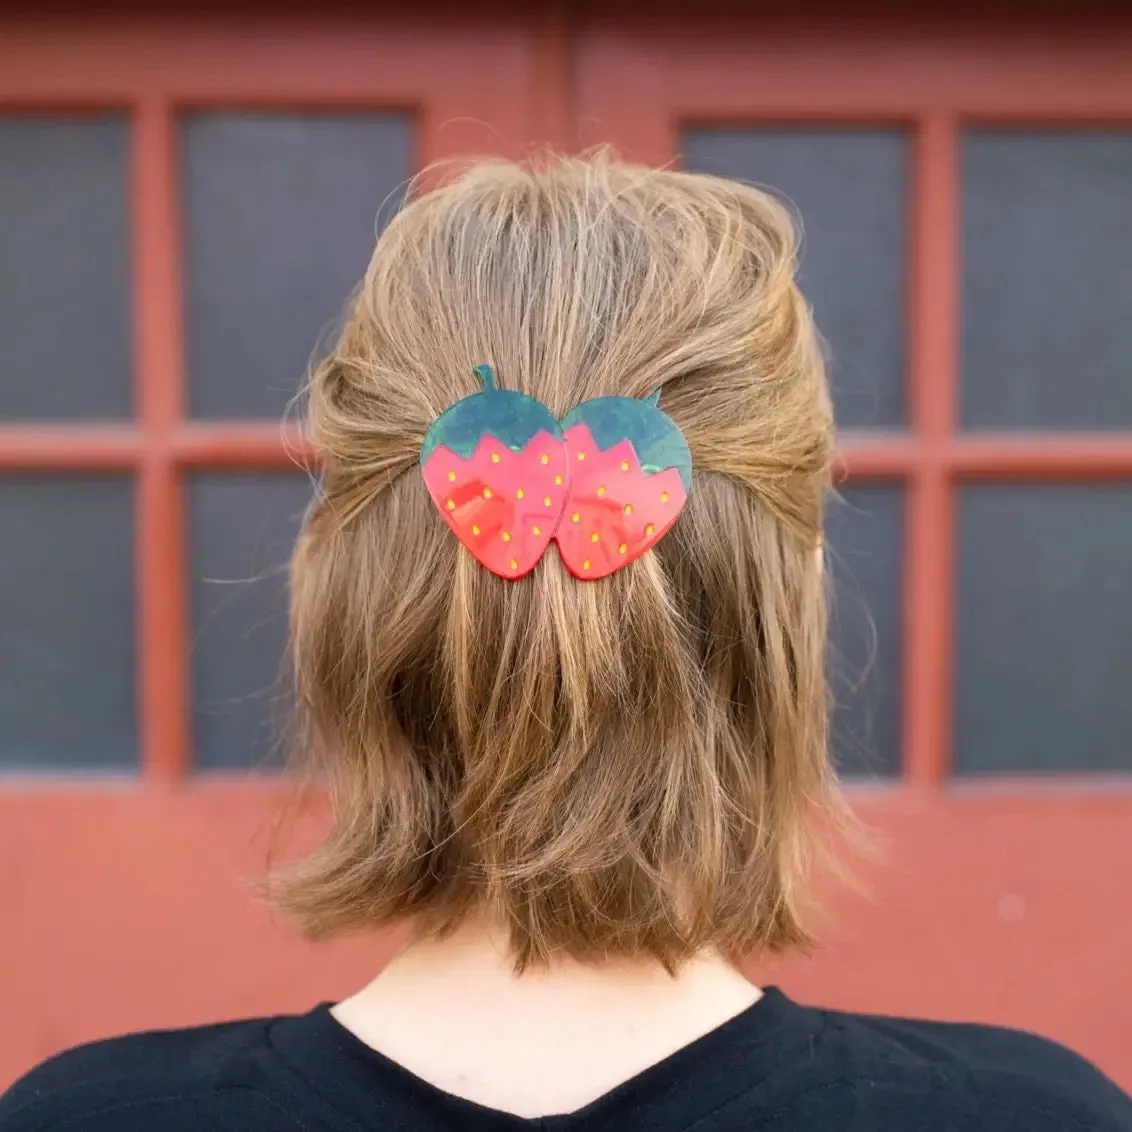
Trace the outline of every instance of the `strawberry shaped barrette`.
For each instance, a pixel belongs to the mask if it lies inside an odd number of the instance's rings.
[[[510,579],[522,577],[534,568],[550,541],[565,503],[567,462],[562,430],[552,413],[538,400],[519,392],[498,390],[491,366],[481,364],[474,369],[484,385],[483,392],[461,399],[435,420],[427,432],[421,450],[422,474],[431,497],[452,531],[481,564],[499,576]]]
[[[685,438],[676,424],[657,407],[659,392],[646,400],[620,397],[597,398],[580,404],[562,422],[569,472],[569,494],[555,536],[562,559],[573,576],[585,579],[604,577],[644,554],[669,530],[685,504],[691,484],[691,457]]]
[[[568,571],[581,580],[605,577],[643,555],[668,531],[684,506],[691,483],[691,456],[681,430],[657,407],[659,393],[645,400],[610,396],[585,402],[559,423],[542,403],[525,394],[497,389],[491,366],[474,367],[485,389],[452,405],[428,430],[421,451],[422,474],[431,498],[453,532],[481,564],[502,578],[517,579],[532,571],[553,537]]]

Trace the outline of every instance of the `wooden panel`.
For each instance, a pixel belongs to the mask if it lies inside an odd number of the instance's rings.
[[[269,852],[280,787],[201,782],[177,789],[113,787],[0,793],[0,860],[19,864],[0,871],[0,907],[21,909],[0,935],[0,1003],[19,1024],[0,1027],[0,1087],[44,1056],[75,1042],[129,1030],[304,1008],[355,990],[379,968],[390,941],[368,940],[312,946],[301,942],[250,898],[246,881],[261,872]],[[751,966],[766,981],[778,981],[801,999],[860,1009],[984,1020],[1032,1028],[1068,1042],[1132,1088],[1132,919],[1117,913],[1132,903],[1132,873],[1098,864],[1132,860],[1132,798],[1126,793],[1106,798],[1049,793],[1004,797],[985,794],[913,799],[899,794],[862,797],[860,806],[886,848],[887,863],[860,872],[871,892],[858,898],[838,889],[816,957]]]
[[[758,968],[806,997],[861,1009],[1009,1022],[1057,1036],[1096,1059],[1127,1086],[1131,1078],[1132,1008],[1103,980],[1084,976],[1110,939],[1123,941],[1103,962],[1120,966],[1131,935],[1126,878],[1098,876],[1126,839],[1119,815],[1132,808],[1126,779],[1094,780],[1088,797],[1067,777],[1039,788],[1016,779],[943,793],[950,762],[954,483],[961,479],[1098,480],[1132,475],[1132,435],[956,435],[960,216],[958,145],[960,125],[972,120],[1092,124],[1132,122],[1132,86],[1127,69],[1132,27],[963,29],[957,22],[928,31],[893,22],[863,26],[762,21],[757,31],[707,18],[650,23],[595,19],[581,34],[578,101],[584,145],[609,140],[630,157],[659,165],[676,157],[680,130],[691,125],[903,125],[914,140],[908,280],[910,434],[851,434],[843,438],[841,466],[851,477],[904,478],[908,485],[904,603],[904,764],[907,789],[867,802],[892,864],[876,872],[869,900],[834,899],[835,926],[813,963],[796,958]]]
[[[817,327],[823,338],[837,419],[841,428],[901,428],[907,423],[906,372],[906,324],[903,299],[906,285],[910,147],[906,129],[812,126],[794,123],[785,126],[732,124],[722,128],[697,126],[681,130],[681,163],[686,169],[768,186],[803,218],[799,281],[813,309]]]
[[[284,463],[288,450],[277,429],[265,452],[258,433],[247,445],[226,425],[200,432],[185,426],[182,237],[180,219],[181,169],[175,126],[176,113],[191,108],[404,111],[416,122],[413,161],[417,170],[441,162],[449,169],[468,154],[499,152],[518,155],[529,138],[533,119],[526,96],[535,90],[528,27],[507,19],[486,17],[475,24],[422,18],[306,19],[267,13],[211,19],[171,16],[0,20],[0,108],[111,108],[132,110],[132,215],[137,431],[94,429],[84,435],[62,426],[30,432],[0,429],[0,467],[138,466],[137,555],[142,755],[151,776],[175,781],[189,765],[188,641],[181,462]]]
[[[943,109],[981,121],[1105,123],[1132,120],[1132,85],[1128,78],[1128,54],[1132,40],[1131,22],[1030,24],[1023,34],[1018,25],[952,22],[931,27],[901,21],[727,20],[702,17],[665,20],[597,19],[582,31],[578,98],[582,145],[614,138],[640,159],[655,162],[676,151],[670,125],[646,111],[674,107],[684,120],[714,122],[906,122],[929,111]],[[634,137],[618,128],[629,116],[653,123]]]
[[[294,702],[287,666],[283,663],[287,639],[288,562],[303,514],[312,497],[312,484],[296,472],[219,473],[194,473],[188,485],[187,522],[192,607],[193,767],[200,770],[279,767],[285,758]]]
[[[956,619],[956,774],[1132,772],[1132,606],[1129,600],[1129,562],[1132,557],[1132,491],[1127,484],[1044,484],[1036,485],[964,485],[958,500]]]
[[[0,114],[0,296],[0,419],[22,421],[76,418],[92,421],[131,416],[130,312],[128,160],[129,124],[125,114],[13,114]]]
[[[847,485],[826,508],[825,570],[830,594],[830,649],[827,670],[833,705],[832,750],[839,773],[860,778],[892,778],[900,773],[900,751],[902,616],[904,492],[898,484],[879,483]]]
[[[375,238],[402,203],[413,170],[412,151],[416,130],[412,116],[382,112],[216,112],[190,113],[179,122],[182,182],[188,413],[203,419],[259,418],[276,424],[290,412],[312,364],[332,349],[345,309],[372,255]]]
[[[0,529],[10,533],[0,554],[0,758],[0,773],[136,773],[138,758],[135,701],[135,639],[132,614],[134,582],[132,537],[133,484],[127,475],[94,475],[84,472],[64,475],[19,473],[0,476]]]
[[[187,631],[185,616],[185,579],[180,484],[168,445],[184,406],[183,331],[181,313],[181,268],[178,215],[179,191],[172,108],[161,96],[147,95],[136,108],[133,144],[133,212],[136,403],[143,444],[135,521],[137,565],[141,687],[140,692],[142,755],[148,774],[171,781],[185,772],[188,761]]]
[[[403,109],[422,123],[416,164],[489,150],[516,155],[535,137],[565,146],[611,140],[631,156],[662,163],[674,156],[679,122],[893,123],[916,130],[910,300],[913,437],[874,433],[846,437],[842,461],[855,477],[909,480],[905,742],[909,780],[937,788],[868,795],[861,801],[887,850],[887,864],[865,869],[869,898],[834,895],[825,945],[816,957],[751,967],[803,998],[857,1008],[1013,1023],[1061,1037],[1132,1088],[1132,930],[1129,871],[1107,866],[1132,855],[1132,796],[1115,781],[1108,796],[1063,780],[1043,792],[1019,781],[941,793],[948,746],[951,480],[955,478],[1132,477],[1132,446],[1127,437],[954,437],[957,128],[963,119],[1105,123],[1132,121],[1128,28],[1027,35],[987,27],[977,32],[767,22],[708,26],[702,21],[586,24],[571,58],[570,30],[556,5],[533,39],[522,22],[487,16],[451,23],[428,18],[314,19],[290,16],[0,21],[0,106],[133,108],[137,136],[134,158],[136,314],[142,428],[0,430],[0,467],[142,468],[142,637],[146,666],[144,743],[154,770],[173,778],[185,770],[187,723],[180,487],[183,466],[288,467],[290,445],[307,446],[267,424],[182,424],[174,108]],[[53,1050],[102,1034],[307,1006],[352,991],[380,965],[388,940],[307,947],[250,900],[246,883],[265,863],[280,784],[197,781],[170,789],[159,784],[47,789],[9,781],[0,793],[0,907],[20,910],[0,936],[0,1004],[18,1024],[0,1028],[0,1086]]]
[[[1132,277],[1132,131],[1070,129],[978,129],[965,131],[962,150],[963,184],[963,426],[970,429],[1127,429],[1132,426],[1132,385],[1126,378],[1132,363],[1132,325],[1126,315]]]
[[[942,68],[963,70],[961,56],[951,57],[949,45],[929,50],[923,39],[891,33],[856,38],[841,28],[827,35],[816,25],[792,29],[772,26],[757,37],[706,22],[693,28],[647,30],[639,26],[593,25],[582,36],[578,70],[580,120],[596,142],[599,133],[629,155],[657,165],[676,159],[681,131],[697,123],[905,123],[913,139],[907,250],[908,397],[912,434],[909,453],[898,437],[875,437],[877,448],[913,456],[900,469],[909,475],[904,597],[903,766],[907,781],[930,785],[946,777],[950,743],[952,503],[949,470],[942,457],[954,431],[956,390],[957,288],[957,117],[939,102],[942,93],[934,84]],[[883,470],[867,450],[857,462],[875,475]],[[923,70],[905,71],[907,56],[915,57]]]
[[[233,108],[378,108],[417,110],[423,115],[417,154],[417,167],[474,154],[521,152],[529,134],[527,95],[534,88],[527,28],[515,19],[486,16],[474,22],[403,16],[315,18],[269,10],[260,14],[205,18],[180,16],[69,18],[64,22],[23,18],[0,23],[0,105],[129,105],[141,97],[160,97],[181,106]]]

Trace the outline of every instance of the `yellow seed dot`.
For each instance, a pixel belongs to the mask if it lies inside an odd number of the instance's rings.
[[[661,503],[667,503],[669,499],[669,496],[667,492],[662,492],[660,497]]]
[[[544,496],[544,506],[551,506],[553,500],[548,496]]]
[[[516,492],[516,497],[520,499],[524,498],[524,491],[522,488],[518,488]]]
[[[532,531],[533,535],[537,536],[541,535],[541,528],[537,525],[532,527]]]
[[[624,514],[631,514],[633,509],[631,504],[626,504],[624,507]]]
[[[549,460],[549,456],[545,453],[540,456],[540,462],[544,465],[548,464]]]
[[[580,461],[585,459],[585,452],[580,450],[577,454],[577,457]]]
[[[605,490],[606,490],[604,486],[599,486],[597,490],[597,495],[602,498],[605,494]]]
[[[518,569],[518,563],[516,559],[510,559],[510,565],[511,569]]]
[[[500,457],[498,452],[492,452],[491,459],[493,463],[499,463]]]
[[[472,531],[473,535],[478,536],[480,533],[480,529],[478,525],[472,525]]]
[[[627,544],[622,543],[619,547],[619,553],[623,555],[627,552]]]
[[[590,560],[586,559],[588,560],[584,560],[582,564],[583,570],[589,570],[591,566]]]
[[[507,531],[502,531],[501,537],[504,542],[509,542],[511,539],[511,534]]]
[[[562,485],[562,475],[556,475],[554,479],[555,485]]]
[[[629,471],[630,465],[627,460],[623,460],[620,466],[622,471],[625,472]]]
[[[455,471],[449,471],[448,476],[448,481],[453,482],[457,479]]]
[[[451,499],[447,499],[447,508],[452,511],[455,507],[455,502]]]
[[[490,499],[492,496],[492,491],[488,488],[483,489],[483,497],[486,499]]]
[[[596,531],[591,534],[591,542],[595,543],[599,541],[599,533]]]
[[[651,537],[654,532],[654,526],[651,524],[647,524],[645,528],[645,535]]]
[[[574,512],[571,517],[573,523],[578,523],[580,520],[580,515],[578,512]]]

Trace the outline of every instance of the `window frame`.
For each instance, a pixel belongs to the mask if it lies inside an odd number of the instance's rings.
[[[6,20],[0,42],[0,113],[125,111],[131,117],[130,194],[135,417],[129,424],[12,423],[0,424],[0,471],[125,471],[135,474],[140,744],[144,775],[156,781],[179,781],[190,771],[192,752],[184,480],[193,470],[281,470],[313,455],[301,434],[269,421],[190,421],[186,412],[177,115],[197,109],[409,112],[418,120],[416,168],[485,151],[518,157],[536,140],[569,150],[607,141],[629,157],[660,165],[676,159],[680,129],[702,125],[903,127],[909,131],[911,161],[906,316],[908,428],[845,432],[838,445],[838,474],[857,482],[894,482],[905,490],[904,582],[902,599],[901,782],[913,788],[939,786],[950,777],[954,688],[955,492],[961,482],[1132,481],[1132,432],[961,432],[959,426],[961,139],[966,126],[1132,127],[1132,87],[1126,74],[1132,24],[1029,25],[1024,42],[1014,29],[949,21],[947,35],[934,37],[914,23],[824,24],[820,19],[736,23],[719,18],[570,17],[554,4],[529,26],[506,15],[435,24],[393,15],[354,19],[263,14],[224,18],[157,16],[60,23],[45,19]]]
[[[74,19],[63,25],[48,18],[4,20],[0,44],[0,113],[37,115],[124,112],[130,119],[129,201],[134,415],[129,423],[7,422],[0,424],[0,471],[120,471],[134,474],[138,732],[142,775],[148,781],[175,783],[191,773],[193,753],[185,482],[192,471],[281,470],[314,456],[302,432],[269,420],[191,420],[187,412],[179,152],[181,114],[198,110],[408,113],[415,121],[413,168],[425,182],[469,154],[498,153],[517,158],[531,133],[532,107],[545,111],[546,101],[523,28],[503,18],[436,24],[390,14],[355,20],[268,13],[221,18],[170,16]]]
[[[661,24],[627,18],[589,27],[581,37],[578,71],[579,144],[611,143],[626,155],[654,166],[678,161],[680,133],[687,128],[741,125],[756,128],[901,127],[909,132],[910,162],[906,280],[906,376],[908,423],[906,429],[846,430],[838,440],[837,475],[855,482],[897,482],[905,491],[904,585],[902,598],[901,785],[914,789],[938,789],[951,779],[955,678],[956,488],[964,482],[1125,481],[1132,479],[1132,432],[960,431],[962,136],[967,127],[1132,127],[1132,90],[1127,67],[1132,25],[1083,21],[1073,26],[1029,20],[1024,41],[1015,27],[951,21],[934,37],[917,21],[766,20],[757,32],[735,20],[672,18]]]

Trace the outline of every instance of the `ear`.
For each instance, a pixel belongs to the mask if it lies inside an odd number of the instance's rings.
[[[643,400],[652,407],[658,407],[659,399],[662,391],[658,388],[656,391]]]

